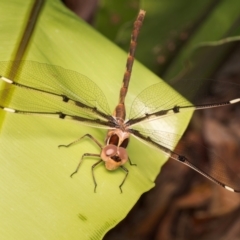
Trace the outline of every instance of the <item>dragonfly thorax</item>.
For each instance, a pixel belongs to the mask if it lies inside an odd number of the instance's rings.
[[[105,142],[107,146],[111,144],[119,147],[126,148],[128,146],[130,134],[128,131],[123,131],[125,130],[124,123],[123,126],[124,130],[120,129],[113,129],[108,131]]]
[[[126,115],[125,107],[124,103],[119,103],[116,107],[113,113],[113,115],[117,120],[119,123],[122,122],[124,122]]]

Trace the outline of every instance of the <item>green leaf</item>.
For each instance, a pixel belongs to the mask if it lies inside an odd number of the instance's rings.
[[[199,44],[203,44],[204,42],[217,41],[227,37],[231,37],[236,36],[240,34],[239,19],[239,14],[240,2],[236,0],[231,0],[229,1],[217,1],[217,4],[211,11],[203,20],[201,24],[196,31],[192,34],[188,40],[187,44],[183,47],[168,69],[164,77],[168,79],[172,78],[182,70],[184,64],[189,60],[195,49]],[[205,58],[203,62],[198,61],[198,67],[205,71],[206,71],[206,75],[202,77],[210,76],[221,65],[221,61],[225,60],[225,56],[224,51],[222,53],[221,51],[215,54],[216,48],[213,52],[209,51],[205,54]],[[200,71],[195,71],[195,76],[201,77],[200,74],[199,76]]]
[[[184,66],[189,59],[196,46],[203,42],[218,41],[223,38],[230,37],[239,36],[240,31],[239,24],[239,14],[240,2],[236,0],[223,1],[213,0],[194,1],[188,0],[175,1],[175,0],[164,1],[148,0],[142,0],[139,5],[146,10],[147,16],[141,31],[141,37],[138,44],[141,45],[136,53],[136,58],[146,66],[165,80],[169,80],[176,76],[179,72],[183,70]],[[129,23],[130,17],[127,23],[122,24],[120,30],[111,39],[115,40],[123,49],[128,50],[128,37],[131,31],[131,26]],[[102,1],[101,16],[103,16],[102,12],[111,12],[114,8],[109,1]],[[209,54],[206,58],[208,65],[216,66],[216,59],[219,63],[219,57],[214,58],[214,54]],[[124,14],[124,5],[118,7],[118,12]],[[97,25],[102,33],[105,34],[105,31]],[[112,22],[105,20],[108,23],[107,30]],[[199,78],[199,71],[194,74]],[[199,68],[204,69],[204,65]],[[122,15],[118,16],[121,20]]]
[[[140,196],[154,186],[154,180],[159,172],[162,165],[167,159],[162,153],[143,144],[132,137],[128,150],[130,158],[138,167],[125,165],[129,172],[129,176],[123,186],[123,193],[120,195],[119,186],[125,174],[119,169],[113,172],[109,172],[101,165],[95,169],[95,173],[98,185],[96,194],[94,188],[91,172],[91,167],[97,160],[89,158],[83,161],[78,173],[73,178],[69,177],[76,167],[83,153],[99,153],[99,148],[87,138],[70,148],[58,149],[58,144],[67,144],[88,133],[103,143],[107,131],[92,128],[76,123],[64,121],[57,119],[8,113],[1,111],[1,127],[0,144],[1,148],[0,187],[1,224],[0,233],[2,239],[101,239],[106,232],[124,218]],[[22,59],[57,65],[75,71],[87,76],[99,86],[107,97],[111,110],[117,105],[119,91],[124,71],[127,54],[103,37],[69,10],[60,1],[50,0],[45,3]],[[21,42],[21,38],[28,20],[33,5],[33,1],[10,1],[6,0],[1,3],[0,21],[1,61],[13,59]],[[159,78],[137,62],[135,62],[126,104],[128,111],[137,94],[147,87],[158,82]],[[170,120],[172,132],[180,135],[185,129],[188,119],[180,117]],[[169,124],[167,120],[151,123],[149,125],[158,129]],[[69,78],[60,84],[68,84]]]

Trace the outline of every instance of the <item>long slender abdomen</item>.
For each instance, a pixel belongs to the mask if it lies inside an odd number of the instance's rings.
[[[123,84],[120,90],[120,93],[119,102],[115,109],[114,114],[115,117],[119,119],[125,120],[126,110],[125,112],[125,107],[124,103],[127,92],[130,79],[132,70],[132,68],[134,61],[135,52],[137,44],[137,40],[142,23],[144,19],[145,14],[145,10],[140,10],[136,20],[134,23],[133,32],[132,30],[130,46],[127,60],[125,74],[124,72]]]

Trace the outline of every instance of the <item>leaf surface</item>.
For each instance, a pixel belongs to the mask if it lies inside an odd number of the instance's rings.
[[[123,219],[142,194],[154,186],[154,180],[159,172],[162,165],[168,158],[161,153],[132,138],[128,150],[130,158],[138,167],[125,165],[129,172],[129,176],[123,186],[123,193],[120,195],[119,186],[124,176],[124,172],[119,169],[113,172],[107,171],[102,164],[96,168],[95,173],[98,185],[95,194],[91,171],[91,166],[98,160],[89,158],[83,161],[78,173],[71,179],[70,174],[74,171],[83,153],[99,153],[99,148],[88,139],[84,139],[72,148],[59,149],[57,145],[69,143],[88,133],[103,143],[106,131],[92,128],[76,123],[49,118],[8,113],[1,111],[1,130],[0,141],[1,151],[0,164],[1,224],[0,235],[4,239],[101,239],[105,233]],[[104,93],[112,110],[117,103],[126,61],[127,54],[97,32],[67,9],[60,1],[48,0],[44,5],[23,56],[24,60],[57,65],[83,74],[97,84]],[[29,17],[33,5],[32,1],[6,1],[1,2],[0,25],[0,36],[1,46],[0,53],[1,57],[0,61],[14,60],[16,49],[20,45],[21,37]],[[137,62],[135,62],[126,104],[128,111],[136,95],[149,86],[158,82],[159,78]],[[172,131],[178,134],[182,133],[189,119],[179,117],[178,121],[182,123],[180,128],[173,127]],[[162,122],[149,123],[153,128],[160,128],[168,124],[167,119]],[[67,86],[71,79],[69,76],[60,83]],[[6,86],[1,86],[2,90]]]

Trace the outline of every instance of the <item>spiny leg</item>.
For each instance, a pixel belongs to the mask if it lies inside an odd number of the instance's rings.
[[[131,162],[130,158],[128,157],[129,162],[131,166],[137,166],[137,164]]]
[[[76,169],[70,176],[71,177],[78,172],[79,168],[84,157],[88,156],[99,157],[100,157],[100,154],[86,153],[85,152],[82,156]],[[102,161],[101,159],[100,161]]]
[[[95,139],[92,135],[88,134],[85,134],[85,135],[78,139],[74,141],[67,145],[60,145],[57,147],[69,147],[74,144],[78,142],[85,137],[89,137],[91,139],[102,149],[102,146],[97,139]]]
[[[121,192],[122,194],[122,188],[121,188],[123,185],[127,177],[129,172],[128,169],[123,166],[119,166],[125,171],[126,174],[122,182],[119,186]]]
[[[94,192],[96,193],[97,182],[96,181],[94,173],[94,168],[103,161],[101,160],[98,161],[98,162],[93,165],[92,166],[92,175],[95,187],[94,188]]]
[[[81,140],[81,139],[85,137],[89,137],[91,139],[102,149],[102,145],[98,142],[98,140],[93,137],[93,136],[89,134],[85,134],[85,135],[71,143],[67,145],[60,145],[57,147],[68,147],[76,143]],[[78,172],[79,168],[84,157],[88,156],[99,157],[100,157],[100,154],[84,153],[82,156],[82,157],[76,169],[70,176],[71,177]],[[101,160],[100,160],[92,166],[92,175],[95,187],[94,188],[94,192],[96,192],[97,183],[95,177],[94,172],[94,168],[103,161]]]

